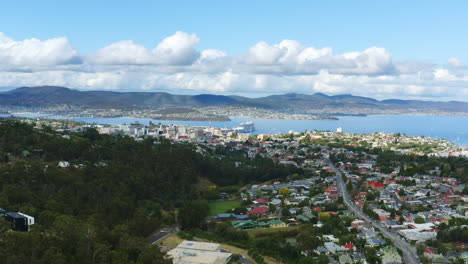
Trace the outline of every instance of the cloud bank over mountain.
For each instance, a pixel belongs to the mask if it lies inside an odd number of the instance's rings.
[[[338,94],[347,93],[378,98],[408,98],[468,101],[468,85],[467,66],[456,57],[448,58],[446,65],[437,65],[423,61],[395,61],[390,51],[382,47],[370,47],[364,50],[336,54],[331,47],[308,47],[295,40],[283,40],[276,44],[271,44],[261,41],[245,49],[245,53],[240,55],[231,55],[219,49],[197,50],[196,45],[202,40],[196,34],[177,31],[149,48],[138,44],[131,40],[125,40],[114,43],[88,54],[83,54],[76,50],[66,37],[43,40],[36,39],[14,40],[0,32],[0,86],[28,86],[51,85],[72,87],[84,90],[94,90],[159,91],[197,93],[242,94],[264,94],[293,92]]]

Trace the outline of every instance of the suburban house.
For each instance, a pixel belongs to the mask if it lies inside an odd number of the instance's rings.
[[[263,228],[268,227],[270,226],[270,222],[249,220],[244,220],[246,221],[233,221],[232,224],[234,227],[242,229],[249,229],[261,227]],[[280,223],[276,223],[277,225]]]
[[[385,247],[380,250],[381,254],[383,254],[382,259],[382,264],[398,264],[403,263],[401,257],[398,252],[396,248],[392,247]]]
[[[369,188],[371,188],[375,190],[380,190],[384,188],[384,184],[380,182],[372,181],[367,181],[366,184]]]
[[[30,226],[35,224],[35,220],[34,217],[25,214],[20,212],[8,212],[7,210],[0,208],[0,216],[3,216],[6,221],[11,223],[11,228],[15,231],[21,231],[25,232],[30,230]]]
[[[8,212],[6,213],[5,214],[5,220],[11,223],[12,225],[12,229],[15,231],[28,231],[29,229],[28,223],[28,219],[24,216],[14,212]]]
[[[346,250],[350,250],[355,251],[356,249],[355,245],[350,242],[349,242],[344,245],[343,246]]]
[[[350,263],[354,263],[350,255],[348,254],[343,254],[339,256],[339,263],[342,264]]]
[[[58,163],[58,167],[65,168],[69,168],[70,166],[70,162],[66,161],[61,161]]]
[[[267,214],[269,212],[269,208],[267,207],[261,206],[263,207],[259,207],[255,209],[253,209],[249,211],[247,211],[247,215],[254,215],[259,216]]]
[[[341,246],[340,246],[333,242],[325,242],[324,245],[326,249],[330,252],[334,254],[338,254],[336,253],[347,251],[347,249]]]
[[[276,220],[271,220],[268,222],[270,225],[270,227],[275,228],[285,227],[287,226],[285,222],[281,221],[282,220],[274,219]]]

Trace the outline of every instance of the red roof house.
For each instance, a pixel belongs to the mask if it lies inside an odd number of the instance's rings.
[[[269,208],[267,207],[258,207],[258,208],[248,211],[247,210],[247,215],[258,215],[256,216],[260,215],[265,214],[269,212]]]
[[[349,250],[350,249],[355,250],[355,246],[350,242],[348,244],[347,242],[344,246],[343,244],[343,247]]]
[[[383,188],[384,188],[384,184],[379,182],[373,181],[369,181],[365,184],[369,187],[373,189],[375,189],[379,190]]]
[[[329,212],[325,212],[331,215],[338,215],[338,212],[328,211]]]
[[[430,249],[426,249],[428,248],[424,249],[424,252],[428,254],[436,254],[436,252]]]
[[[268,202],[268,200],[264,198],[259,198],[255,200],[254,203],[259,204],[267,204]]]
[[[387,218],[383,216],[379,216],[379,220],[383,222],[385,222],[389,220]]]

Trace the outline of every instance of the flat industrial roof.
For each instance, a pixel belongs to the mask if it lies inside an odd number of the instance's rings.
[[[178,248],[192,249],[208,251],[215,251],[219,249],[220,245],[216,243],[199,242],[195,241],[190,241],[184,240],[183,242],[178,245]]]
[[[176,264],[224,264],[228,262],[232,254],[223,252],[214,251],[194,250],[182,248],[178,247],[168,252],[168,256],[172,257],[173,263]]]

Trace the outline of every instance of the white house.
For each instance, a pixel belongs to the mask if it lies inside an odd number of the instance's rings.
[[[58,166],[62,168],[66,168],[70,167],[70,162],[66,161],[60,161],[58,164]]]
[[[35,223],[35,218],[33,217],[20,212],[17,213],[27,218],[28,226],[36,224]]]

